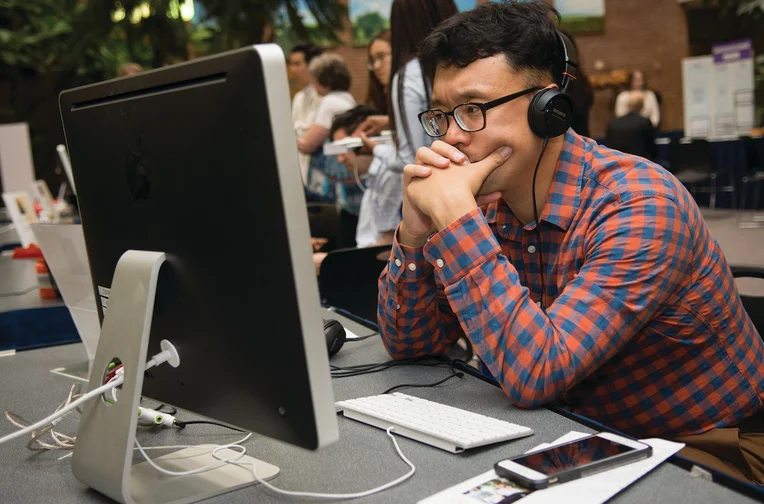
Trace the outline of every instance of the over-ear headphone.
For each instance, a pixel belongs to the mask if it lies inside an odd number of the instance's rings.
[[[528,118],[531,130],[540,138],[552,138],[562,135],[570,128],[573,118],[573,110],[571,97],[567,93],[569,87],[576,78],[577,58],[575,47],[567,36],[558,31],[557,34],[562,46],[564,57],[564,67],[560,88],[546,88],[538,92],[531,101],[528,111]]]

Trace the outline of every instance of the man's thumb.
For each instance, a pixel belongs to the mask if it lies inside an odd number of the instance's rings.
[[[504,146],[491,153],[490,155],[480,162],[472,165],[472,168],[478,168],[482,176],[486,177],[497,168],[505,163],[512,153],[512,149],[510,147]]]

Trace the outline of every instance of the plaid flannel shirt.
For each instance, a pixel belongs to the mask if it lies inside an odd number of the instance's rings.
[[[378,315],[381,334],[391,356],[399,358],[439,353],[464,333],[514,405],[532,408],[560,398],[576,412],[636,437],[690,435],[733,424],[762,409],[764,397],[764,343],[743,308],[730,269],[691,196],[670,173],[644,159],[613,151],[569,130],[541,216],[541,243],[537,243],[536,222],[522,226],[503,200],[469,213],[431,237],[423,248],[409,248],[394,242],[390,260],[380,278]],[[541,285],[539,250],[543,255],[545,285]],[[547,308],[544,312],[538,304],[542,287]]]

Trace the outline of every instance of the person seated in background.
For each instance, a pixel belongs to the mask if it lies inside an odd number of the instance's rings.
[[[649,118],[655,128],[659,127],[661,117],[659,104],[655,93],[647,88],[644,75],[641,71],[637,70],[632,73],[630,80],[630,89],[622,91],[616,98],[615,113],[615,117],[621,117],[629,113],[629,98],[632,93],[641,93],[643,97],[643,107],[639,113],[643,116]]]
[[[307,154],[311,154],[317,151],[329,137],[332,123],[335,116],[348,110],[356,105],[355,99],[349,92],[351,81],[351,74],[343,59],[338,55],[330,53],[325,53],[313,59],[308,68],[315,89],[321,100],[311,126],[298,140],[298,151]]]
[[[397,163],[395,147],[391,144],[381,145],[369,140],[367,136],[358,130],[361,123],[377,111],[369,105],[361,105],[335,117],[331,130],[332,141],[337,141],[352,136],[360,136],[364,143],[364,149],[359,152],[350,151],[337,156],[337,160],[345,166],[350,174],[355,178],[365,174],[365,189],[361,202],[358,223],[356,230],[356,243],[359,248],[392,243],[394,231],[400,221],[399,209],[402,202],[403,179],[401,166]],[[317,276],[322,262],[326,256],[326,252],[316,252],[313,257]]]
[[[628,108],[629,112],[623,116],[612,119],[608,124],[605,145],[615,150],[656,161],[658,154],[657,146],[655,142],[656,134],[655,129],[649,119],[640,115],[644,102],[643,94],[639,92],[633,92],[629,95]]]
[[[389,128],[389,119],[388,115],[389,105],[389,86],[391,78],[391,63],[392,59],[391,46],[391,30],[383,30],[371,42],[368,49],[368,56],[369,84],[366,103],[375,107],[375,114],[366,118],[357,131],[369,136],[375,136]]]
[[[556,25],[560,14],[543,0],[486,4],[444,20],[420,46],[421,67],[433,69],[431,109],[422,113],[421,127],[430,136],[442,139],[418,150],[414,163],[404,166],[403,217],[395,235],[391,255],[379,282],[378,324],[383,343],[393,359],[444,353],[465,333],[485,369],[501,387],[512,405],[535,408],[554,401],[578,414],[637,438],[664,437],[686,444],[680,455],[745,480],[764,484],[764,343],[743,306],[730,269],[691,195],[677,179],[657,164],[606,148],[572,130],[550,137],[528,120],[530,103],[546,100],[562,82],[563,52]]]
[[[289,81],[293,89],[298,89],[292,101],[292,117],[296,135],[298,139],[306,133],[314,121],[321,99],[312,83],[312,80],[308,71],[308,66],[311,61],[322,53],[321,49],[309,43],[296,46],[289,52],[287,66]],[[309,154],[300,153],[299,158],[302,174],[305,181],[310,157]]]

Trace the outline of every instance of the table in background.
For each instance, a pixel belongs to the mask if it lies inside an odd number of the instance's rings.
[[[68,309],[61,300],[40,299],[35,259],[12,259],[11,253],[2,253],[0,257],[0,352],[81,341]]]

